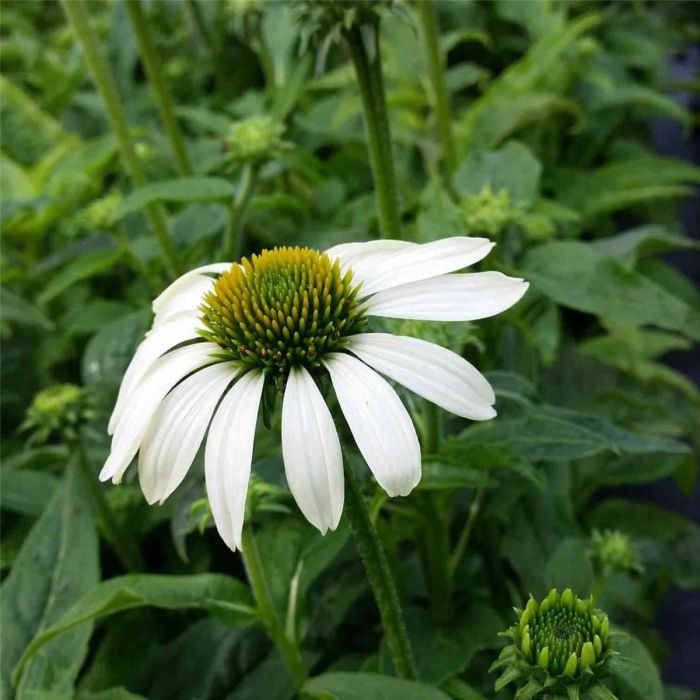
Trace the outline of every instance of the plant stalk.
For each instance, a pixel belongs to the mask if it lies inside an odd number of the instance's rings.
[[[241,554],[262,623],[279,652],[290,675],[294,681],[297,688],[301,688],[307,677],[307,673],[299,647],[287,635],[276,611],[266,581],[257,545],[251,524],[246,523],[243,528]]]
[[[131,572],[146,571],[146,564],[139,549],[119,524],[91,467],[83,441],[80,438],[76,445],[79,469],[88,491],[98,524],[103,535],[110,544],[125,568]]]
[[[396,588],[387,561],[384,550],[366,504],[360,486],[350,468],[346,468],[346,498],[345,511],[351,527],[355,541],[369,579],[379,611],[386,640],[396,673],[402,678],[416,678],[416,670],[412,650],[403,618]]]
[[[145,184],[146,180],[142,165],[136,153],[134,144],[114,80],[107,63],[99,48],[99,41],[89,19],[89,14],[83,0],[62,0],[62,6],[83,50],[90,74],[103,102],[111,124],[117,136],[124,166],[133,185],[138,187]],[[165,214],[161,206],[153,204],[146,206],[145,212],[151,228],[160,246],[166,268],[171,275],[177,275],[179,268],[175,247],[169,232]]]
[[[439,39],[437,15],[434,0],[423,0],[417,4],[418,8],[425,52],[428,64],[428,72],[433,93],[434,106],[441,148],[441,155],[447,177],[451,177],[456,165],[456,157],[455,144],[450,109],[449,97],[446,84],[443,61],[439,45]]]
[[[127,0],[126,6],[133,29],[136,36],[142,61],[159,109],[162,122],[170,141],[177,166],[181,175],[188,176],[193,172],[185,146],[184,140],[175,114],[175,110],[166,83],[161,61],[156,48],[150,28],[148,19],[143,10],[140,0]]]
[[[484,487],[481,487],[476,490],[475,496],[469,508],[468,515],[449,564],[450,576],[453,580],[457,569],[466,551],[474,524],[479,513],[483,499],[485,491]]]
[[[243,168],[241,178],[237,192],[229,208],[229,216],[224,245],[224,258],[232,261],[239,260],[244,250],[244,226],[248,208],[256,187],[258,171],[257,165],[250,163],[246,163]]]
[[[401,238],[401,227],[394,162],[387,109],[379,40],[379,22],[373,25],[373,38],[372,57],[368,53],[360,27],[353,27],[347,30],[344,35],[350,51],[360,90],[371,165],[373,176],[381,237],[386,238]]]

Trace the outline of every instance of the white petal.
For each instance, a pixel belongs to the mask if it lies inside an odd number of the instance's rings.
[[[196,330],[198,323],[196,316],[181,315],[169,322],[149,331],[146,337],[138,347],[126,371],[119,389],[119,393],[108,426],[108,434],[112,434],[121,415],[127,399],[134,388],[148,370],[158,358],[180,343],[197,338]]]
[[[186,291],[172,296],[162,305],[156,314],[153,322],[154,328],[169,321],[174,317],[185,312],[198,316],[200,306],[203,302],[205,294],[213,289],[215,282],[213,278],[201,276],[193,280]]]
[[[327,255],[332,259],[337,258],[339,261],[343,270],[362,261],[372,260],[376,261],[384,257],[409,248],[416,247],[417,244],[405,241],[388,239],[365,242],[355,242],[336,245],[326,251]]]
[[[113,436],[110,454],[100,474],[100,480],[113,479],[114,483],[119,483],[126,469],[138,450],[149,423],[160,403],[173,386],[190,373],[213,362],[211,354],[219,349],[214,343],[202,342],[179,348],[159,358],[146,372],[127,400]]]
[[[525,293],[529,285],[521,279],[509,277],[498,272],[480,272],[482,273],[451,274],[419,282],[408,284],[378,293],[366,302],[366,313],[370,315],[406,319],[442,321],[471,321],[496,315],[514,305]]]
[[[197,284],[202,279],[206,277],[207,273],[222,273],[231,267],[231,262],[222,262],[202,266],[189,271],[174,281],[153,301],[152,306],[153,312],[156,314],[160,313],[165,305],[174,297],[187,292],[192,286]]]
[[[307,370],[301,367],[294,367],[290,372],[284,395],[282,413],[282,447],[286,476],[291,491],[299,507],[307,519],[323,533],[336,528],[341,517],[344,499],[344,479],[341,447],[332,417],[313,379]]]
[[[495,395],[489,383],[477,369],[459,355],[438,345],[419,339],[382,333],[357,334],[350,338],[349,349],[362,360],[381,373],[448,411],[457,415],[474,420],[488,420],[497,414],[492,407],[495,401]]]
[[[409,415],[395,391],[380,375],[359,360],[346,354],[332,352],[324,362],[329,372],[338,401],[359,449],[378,482],[390,496],[406,495],[419,483],[421,472],[421,452],[416,432]]]
[[[217,404],[226,388],[234,378],[237,370],[233,363],[225,362],[207,367],[190,376],[171,391],[161,403],[153,417],[143,438],[138,460],[140,481],[143,493],[149,503],[163,502],[183,480],[195,457]]]
[[[361,297],[398,286],[447,274],[471,265],[485,257],[495,245],[486,238],[464,237],[452,237],[420,245],[411,246],[387,256],[371,257],[365,260],[360,259],[351,265],[355,282],[362,282]]]
[[[208,496],[217,530],[224,541],[232,550],[240,548],[248,484],[250,475],[257,415],[264,383],[264,375],[257,371],[251,371],[242,376],[224,397],[215,415],[210,428],[205,450],[205,473]]]

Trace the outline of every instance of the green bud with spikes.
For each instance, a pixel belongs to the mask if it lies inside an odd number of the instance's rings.
[[[523,610],[516,609],[517,621],[505,634],[513,640],[503,651],[490,670],[501,670],[501,675],[495,685],[497,691],[512,683],[517,683],[519,691],[527,686],[527,693],[531,693],[539,687],[550,696],[584,699],[602,697],[614,697],[602,685],[602,680],[608,673],[609,659],[616,654],[609,644],[609,620],[603,612],[594,608],[592,599],[579,599],[571,589],[567,588],[560,594],[553,588],[541,602],[531,598]]]

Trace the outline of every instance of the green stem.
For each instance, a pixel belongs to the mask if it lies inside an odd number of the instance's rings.
[[[129,239],[120,227],[116,226],[111,232],[112,237],[114,238],[118,246],[122,248],[133,270],[147,281],[150,290],[154,297],[158,295],[162,290],[162,286],[156,275],[142,259],[135,252]]]
[[[449,564],[450,577],[454,581],[454,576],[458,566],[463,558],[467,548],[475,520],[478,516],[485,491],[482,486],[477,491],[468,511],[468,515]]]
[[[422,0],[418,5],[420,20],[425,51],[428,63],[428,71],[433,93],[434,106],[441,146],[441,154],[448,178],[452,174],[456,165],[455,143],[450,112],[449,98],[446,85],[443,61],[439,45],[439,40],[436,8],[433,0]]]
[[[160,112],[162,123],[169,138],[180,174],[184,176],[192,175],[192,171],[181,130],[176,119],[174,106],[167,88],[161,61],[156,49],[147,18],[143,10],[140,0],[127,0],[126,6],[133,29],[137,39],[140,55]]]
[[[368,576],[379,611],[387,643],[396,673],[402,678],[416,678],[416,672],[414,658],[402,614],[396,589],[381,542],[371,518],[359,484],[349,467],[346,471],[346,498],[345,511],[353,533],[356,544]]]
[[[287,670],[298,688],[303,685],[307,677],[306,669],[299,648],[286,633],[275,608],[268,587],[253,530],[251,525],[247,523],[243,527],[241,553],[249,581],[261,620],[269,635],[282,657]]]
[[[257,165],[250,163],[246,163],[243,168],[240,182],[236,195],[229,208],[229,216],[224,245],[224,258],[232,261],[240,259],[244,249],[244,225],[248,208],[256,187],[258,171]]]
[[[110,544],[124,566],[129,571],[145,571],[146,565],[140,551],[132,539],[123,529],[118,522],[90,465],[86,449],[81,439],[76,446],[78,455],[78,465],[89,494],[98,525],[104,537]]]
[[[124,166],[133,184],[138,187],[146,183],[146,178],[140,161],[136,153],[134,144],[114,80],[107,63],[99,48],[99,41],[91,24],[84,0],[62,0],[63,9],[74,30],[83,50],[90,73],[106,109],[109,119],[118,139]],[[169,233],[167,222],[163,209],[157,205],[148,205],[145,211],[151,228],[161,248],[165,264],[170,274],[175,275],[179,269],[175,247]]]
[[[355,70],[361,95],[370,159],[374,182],[381,237],[386,238],[401,238],[401,226],[392,146],[390,132],[379,41],[379,22],[373,25],[373,42],[372,57],[368,54],[362,31],[357,26],[347,29],[344,36],[349,47]]]

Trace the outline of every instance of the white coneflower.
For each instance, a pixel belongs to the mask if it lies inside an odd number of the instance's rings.
[[[329,376],[341,409],[359,449],[379,484],[392,496],[408,494],[420,480],[421,458],[418,439],[408,412],[384,375],[450,412],[476,421],[495,417],[493,391],[483,375],[456,353],[424,340],[370,331],[370,316],[441,321],[468,321],[495,315],[517,302],[528,288],[525,282],[496,272],[453,274],[485,257],[494,245],[484,238],[456,237],[421,245],[398,241],[342,244],[324,252],[306,248],[275,248],[236,263],[218,263],[194,269],[173,282],[153,303],[155,322],[127,368],[109,425],[113,437],[111,451],[100,477],[118,483],[137,452],[141,487],[149,503],[163,502],[183,480],[206,433],[205,472],[208,496],[218,531],[230,548],[239,548],[253,451],[254,436],[264,385],[283,391],[282,418],[282,452],[288,486],[305,517],[323,533],[338,526],[344,502],[344,478],[341,448],[336,428],[316,381],[321,375]]]

